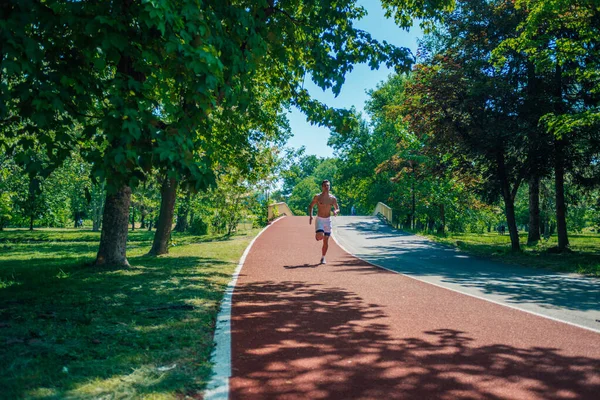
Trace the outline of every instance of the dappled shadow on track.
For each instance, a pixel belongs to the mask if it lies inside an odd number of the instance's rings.
[[[236,304],[233,317],[233,376],[231,383],[231,399],[281,398],[292,399],[328,398],[333,399],[459,398],[468,399],[532,398],[556,399],[565,398],[593,399],[600,391],[600,359],[563,356],[556,349],[539,347],[521,348],[498,344],[478,345],[469,333],[443,327],[419,333],[418,337],[397,337],[383,321],[387,314],[382,307],[364,302],[356,293],[343,289],[292,281],[277,283],[265,281],[237,286],[235,294]]]
[[[423,237],[395,231],[375,219],[371,222],[352,222],[344,224],[342,228],[356,231],[366,242],[355,255],[368,262],[414,277],[440,276],[440,283],[456,284],[480,290],[482,294],[503,296],[506,302],[511,304],[534,303],[546,309],[564,309],[584,311],[600,309],[600,279],[589,277],[580,277],[554,273],[543,270],[515,266],[469,256],[450,247],[432,242]],[[384,239],[377,242],[371,239]]]

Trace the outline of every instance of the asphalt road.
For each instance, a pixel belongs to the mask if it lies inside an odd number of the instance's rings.
[[[375,217],[358,217],[345,216],[335,218],[334,232],[336,239],[343,248],[359,258],[419,280],[530,312],[589,329],[600,333],[600,279],[571,274],[561,274],[539,269],[512,266],[471,257],[456,249],[438,244],[418,235],[403,234],[393,230]]]
[[[354,257],[332,242],[326,265],[318,265],[321,244],[314,240],[314,227],[309,226],[307,217],[285,217],[269,227],[256,241],[246,258],[233,295],[231,315],[231,377],[229,381],[229,399],[597,399],[600,392],[600,334],[584,329],[450,290],[415,279],[420,261],[416,261],[410,276],[388,271]],[[361,246],[351,248],[348,235],[353,231],[364,236],[373,257],[380,261],[396,259],[408,264],[412,260],[425,260],[429,251],[442,255],[446,251],[424,242],[403,254],[401,248],[387,245],[393,233],[361,219],[339,218],[335,220],[338,239],[353,252]],[[451,256],[442,263],[449,271],[461,263],[474,260]],[[583,311],[593,310],[581,294],[578,302],[565,298],[566,305],[583,304]],[[467,270],[449,280],[480,281],[483,277],[470,278]],[[512,302],[517,302],[515,288],[509,294]],[[535,304],[535,294],[523,295]],[[399,258],[389,256],[394,251]],[[433,276],[431,271],[422,275]]]

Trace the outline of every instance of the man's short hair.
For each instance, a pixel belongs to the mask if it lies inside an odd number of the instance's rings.
[[[322,187],[325,183],[330,183],[329,180],[323,180],[321,184]]]

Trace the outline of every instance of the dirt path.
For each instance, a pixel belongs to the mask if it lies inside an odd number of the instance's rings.
[[[314,241],[313,227],[309,226],[306,217],[286,217],[273,225],[260,236],[249,253],[238,280],[233,299],[232,320],[232,377],[230,381],[230,399],[394,399],[398,398],[475,399],[585,399],[597,399],[600,392],[600,335],[596,333],[447,290],[369,265],[347,254],[332,242],[328,256],[328,264],[315,266],[320,256],[320,244]]]

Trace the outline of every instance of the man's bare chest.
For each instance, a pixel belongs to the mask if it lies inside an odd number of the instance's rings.
[[[334,198],[333,196],[329,196],[319,195],[317,198],[318,206],[321,207],[331,207],[334,203]]]

